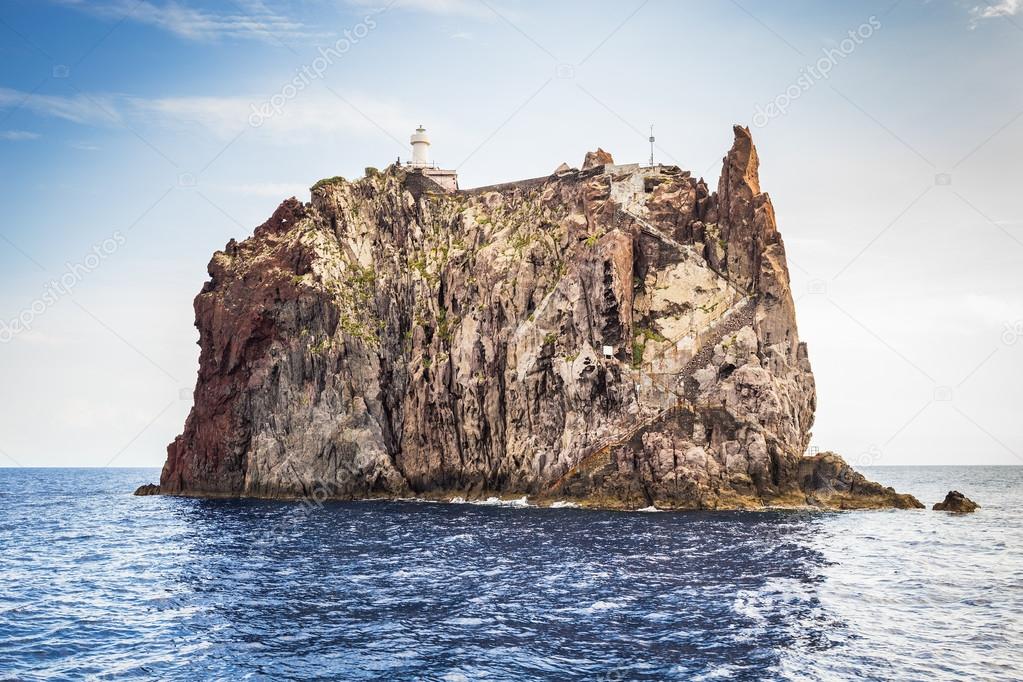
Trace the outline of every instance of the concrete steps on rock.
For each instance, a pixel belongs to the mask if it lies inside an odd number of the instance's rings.
[[[675,378],[673,387],[666,386],[659,380],[650,375],[652,381],[656,381],[662,389],[674,394],[679,398],[676,403],[655,413],[600,441],[594,446],[571,468],[550,486],[549,490],[556,490],[573,474],[587,469],[604,455],[609,455],[612,450],[626,444],[639,433],[658,421],[683,409],[696,409],[699,384],[693,377],[695,372],[711,361],[715,347],[728,335],[736,333],[745,326],[754,324],[757,298],[752,296],[737,313],[730,315],[714,329],[710,337],[701,343],[700,347]],[[679,395],[677,387],[681,383],[683,387],[683,393]]]

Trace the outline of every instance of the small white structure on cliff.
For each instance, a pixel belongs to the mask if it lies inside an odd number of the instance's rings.
[[[407,165],[413,170],[419,172],[449,192],[453,192],[458,190],[456,170],[446,170],[438,168],[436,164],[429,160],[429,148],[431,143],[425,129],[420,125],[410,137],[410,141],[412,148],[412,159]]]

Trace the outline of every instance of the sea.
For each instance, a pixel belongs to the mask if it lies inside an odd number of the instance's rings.
[[[593,680],[1020,680],[1023,672],[1023,467],[876,467],[864,473],[932,504],[957,488],[982,506],[967,516],[931,511],[602,512],[568,507],[534,508],[521,501],[467,504],[396,501],[332,503],[133,497],[136,486],[158,479],[157,469],[0,469],[0,680]]]

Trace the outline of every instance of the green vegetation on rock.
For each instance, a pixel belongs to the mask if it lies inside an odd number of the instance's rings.
[[[311,193],[319,189],[328,185],[341,184],[347,181],[343,176],[333,176],[335,177],[325,178],[318,181],[310,188]]]

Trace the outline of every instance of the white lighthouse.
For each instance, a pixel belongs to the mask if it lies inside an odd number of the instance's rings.
[[[430,161],[429,148],[431,143],[424,127],[420,125],[410,137],[410,141],[412,149],[412,160],[407,164],[410,169],[428,178],[440,188],[448,192],[458,191],[457,174],[456,170],[446,170],[439,168]]]
[[[414,167],[430,167],[429,152],[430,141],[424,128],[420,125],[410,139],[412,148],[412,158],[411,165]]]

